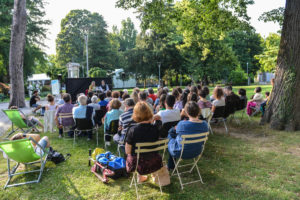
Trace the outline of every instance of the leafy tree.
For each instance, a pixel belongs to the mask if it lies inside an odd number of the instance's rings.
[[[267,22],[271,22],[278,23],[280,27],[280,31],[282,29],[284,17],[284,12],[285,8],[283,7],[279,7],[279,8],[271,10],[272,11],[264,12],[259,18],[259,20],[262,21]]]
[[[90,77],[95,78],[99,77],[102,78],[107,76],[107,71],[104,70],[100,68],[96,67],[92,68],[89,70]]]
[[[43,0],[27,0],[26,3],[27,18],[26,39],[25,49],[24,64],[24,76],[25,78],[33,72],[34,72],[36,66],[35,63],[45,61],[45,54],[41,48],[46,45],[42,42],[45,41],[47,30],[47,25],[51,24],[51,21],[44,18],[45,16],[45,7],[44,9],[45,1]],[[0,41],[0,54],[3,59],[3,65],[0,66],[0,71],[4,72],[0,77],[0,81],[8,82],[8,66],[10,41],[11,33],[12,11],[14,3],[14,0],[1,0],[0,3]]]
[[[121,25],[122,23],[122,27],[120,30],[119,34],[120,50],[123,51],[127,50],[132,49],[136,46],[136,41],[137,31],[135,28],[133,23],[130,18],[125,19],[127,20],[122,20]]]
[[[262,44],[264,48],[264,51],[260,54],[256,55],[255,58],[256,59],[258,60],[261,66],[260,70],[264,72],[274,72],[276,68],[277,59],[279,48],[280,40],[281,36],[277,34],[273,33],[271,33],[263,42]]]
[[[263,52],[263,47],[261,46],[261,42],[262,38],[259,34],[255,33],[255,30],[251,27],[247,27],[249,28],[241,29],[236,29],[228,32],[225,39],[227,43],[231,46],[234,53],[237,57],[240,64],[245,73],[247,70],[247,62],[248,64],[249,73],[251,73],[255,75],[258,70],[260,69],[260,65],[257,60],[253,57]]]
[[[85,65],[86,60],[85,55],[85,43],[84,38],[86,34],[88,34],[89,60],[89,65],[93,67],[99,67],[103,68],[107,70],[112,70],[114,66],[114,59],[115,55],[111,48],[112,48],[110,42],[108,38],[107,25],[103,18],[100,14],[96,13],[92,13],[86,10],[71,10],[67,15],[61,22],[61,30],[57,37],[56,42],[57,57],[58,63],[62,66],[66,65],[69,62],[77,62],[81,64]]]
[[[231,71],[229,77],[228,82],[229,82],[234,85],[243,85],[247,84],[248,78],[247,74],[244,71],[241,67],[237,67],[235,70]]]

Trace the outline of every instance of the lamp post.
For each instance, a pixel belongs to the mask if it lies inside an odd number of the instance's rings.
[[[88,33],[85,34],[86,49],[86,63],[87,73],[87,77],[89,77],[89,70],[88,55]]]
[[[249,74],[248,61],[247,64],[247,76],[248,80],[247,78],[248,83],[248,87],[250,85]]]
[[[160,72],[161,62],[157,62],[159,70],[159,87],[161,84],[161,76]]]

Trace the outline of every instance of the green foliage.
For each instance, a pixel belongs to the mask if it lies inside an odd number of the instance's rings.
[[[36,67],[36,63],[45,65],[45,58],[46,56],[42,49],[45,46],[43,42],[46,38],[47,30],[47,26],[52,22],[44,18],[46,13],[44,8],[45,0],[26,0],[27,12],[27,19],[26,42],[24,58],[24,76],[26,80],[27,76],[34,72]],[[14,0],[0,0],[0,61],[2,57],[2,64],[0,64],[0,73],[1,71],[0,81],[4,82],[8,82],[8,73],[10,40],[12,17],[12,11],[14,3]]]
[[[256,58],[259,62],[261,66],[260,70],[264,72],[274,72],[276,68],[278,52],[279,51],[279,47],[281,36],[277,34],[273,33],[271,33],[262,43],[264,49],[262,53],[257,55],[255,55],[255,60]]]
[[[131,49],[135,47],[136,45],[136,41],[137,31],[135,28],[133,23],[130,18],[125,19],[127,20],[122,20],[121,25],[122,23],[122,27],[119,33],[120,50],[123,51]]]
[[[279,8],[271,10],[272,11],[264,12],[259,18],[259,20],[262,21],[267,22],[271,22],[278,23],[280,25],[280,29],[282,29],[284,17],[284,13],[285,9],[284,7],[279,7]]]
[[[59,65],[64,66],[69,62],[76,62],[86,66],[86,62],[85,51],[85,35],[88,34],[89,60],[89,65],[95,67],[99,67],[103,68],[107,70],[112,70],[114,66],[114,61],[115,53],[112,51],[110,42],[108,38],[107,25],[103,18],[100,14],[96,13],[92,13],[87,10],[71,10],[67,15],[61,22],[61,30],[57,37],[56,41],[57,59]]]
[[[233,85],[243,85],[247,84],[248,79],[247,75],[244,71],[244,70],[239,67],[238,67],[233,71],[231,71],[229,77],[228,82],[232,84]]]
[[[94,67],[90,69],[89,72],[90,77],[95,78],[102,78],[107,76],[107,71],[106,71],[102,69],[97,67]]]

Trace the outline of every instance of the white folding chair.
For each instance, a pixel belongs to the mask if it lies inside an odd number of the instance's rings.
[[[133,175],[130,186],[131,188],[134,183],[136,191],[137,199],[140,199],[141,196],[138,191],[138,185],[142,183],[138,183],[138,173],[137,169],[139,162],[140,154],[143,153],[147,153],[161,151],[161,150],[163,151],[162,160],[164,159],[164,155],[168,147],[168,143],[169,139],[164,139],[156,142],[148,143],[137,143],[135,152],[137,155],[137,159],[136,168],[133,174]],[[162,194],[162,186],[161,186],[159,177],[156,173],[155,176],[158,180],[160,189],[160,193]],[[153,146],[156,148],[147,149],[147,147],[151,147]],[[153,194],[152,192],[151,194],[141,195],[143,196],[145,196]],[[156,146],[158,147],[155,147]]]
[[[182,140],[181,142],[182,148],[180,156],[177,162],[176,162],[175,158],[173,158],[174,164],[175,162],[175,167],[172,173],[172,176],[176,175],[178,176],[182,191],[184,187],[184,185],[195,183],[200,181],[203,184],[202,178],[197,164],[200,159],[201,158],[204,151],[206,140],[207,142],[209,132],[205,132],[205,133],[194,134],[188,135],[181,135]],[[195,143],[202,143],[202,150],[199,156],[195,158],[191,158],[193,159],[193,163],[188,164],[180,165],[180,162],[184,160],[192,160],[190,159],[183,159],[182,157],[184,150],[185,145],[193,144],[197,144]],[[187,173],[192,173],[192,172],[195,168],[199,176],[199,179],[197,180],[192,181],[183,183],[182,178],[180,175],[189,172]],[[181,167],[185,167],[188,166],[193,166],[187,171],[179,172],[179,168]],[[176,174],[175,172],[176,170]]]
[[[44,114],[44,132],[48,132],[48,131],[52,133],[54,132],[55,126],[55,116],[56,110],[46,110]]]

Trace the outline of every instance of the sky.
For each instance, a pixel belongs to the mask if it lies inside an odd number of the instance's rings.
[[[138,19],[136,19],[137,14],[134,13],[134,10],[124,10],[119,8],[115,8],[115,4],[116,0],[46,0],[47,4],[45,8],[46,12],[46,17],[44,18],[51,20],[52,24],[48,28],[47,38],[45,44],[49,47],[45,49],[48,54],[55,54],[55,40],[57,35],[60,31],[60,22],[71,10],[76,9],[86,9],[92,12],[97,12],[101,14],[106,22],[108,26],[108,30],[111,31],[112,26],[117,25],[120,29],[122,20],[130,17],[138,30],[140,23]],[[277,32],[279,29],[279,25],[272,23],[265,23],[257,20],[262,13],[285,5],[285,0],[255,0],[255,4],[248,7],[248,14],[251,18],[250,23],[254,26],[258,33],[265,37],[272,32]]]

